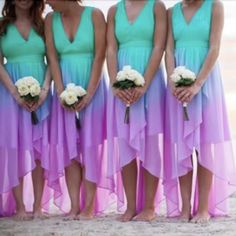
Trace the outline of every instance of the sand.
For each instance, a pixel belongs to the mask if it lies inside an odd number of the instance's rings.
[[[153,236],[151,235],[160,236],[203,236],[213,235],[226,236],[236,236],[236,196],[235,196],[230,199],[230,216],[212,219],[209,223],[200,225],[191,223],[183,223],[179,222],[174,219],[168,219],[161,215],[155,220],[149,223],[143,222],[134,222],[122,223],[116,220],[118,214],[115,212],[109,212],[108,214],[101,216],[89,221],[64,221],[62,216],[59,215],[53,216],[50,219],[40,220],[39,219],[25,222],[17,222],[10,218],[0,218],[0,236],[11,236],[15,235],[20,236],[84,236]]]

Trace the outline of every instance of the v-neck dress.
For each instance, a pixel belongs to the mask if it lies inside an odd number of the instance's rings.
[[[166,106],[165,155],[164,167],[165,179],[165,186],[166,190],[168,215],[174,215],[178,214],[181,208],[181,200],[179,195],[178,177],[186,174],[193,169],[191,158],[193,151],[196,150],[198,154],[198,162],[213,173],[213,180],[209,200],[209,213],[214,216],[227,214],[227,198],[235,191],[236,175],[230,134],[228,122],[222,81],[218,61],[210,72],[206,81],[199,92],[188,105],[188,109],[190,120],[185,122],[183,118],[182,106],[168,89],[167,95]],[[205,0],[190,21],[186,22],[183,12],[181,3],[177,3],[172,10],[172,29],[174,41],[174,48],[175,66],[183,65],[198,74],[204,64],[209,51],[211,28],[212,9],[214,2],[213,0]],[[192,203],[194,207],[193,211],[197,210],[198,200],[195,196]],[[193,195],[197,195],[197,191],[194,187]]]
[[[125,105],[121,100],[114,96],[110,88],[108,103],[108,162],[109,160],[108,173],[109,176],[116,175],[116,190],[118,197],[118,208],[121,209],[125,202],[125,197],[121,177],[121,172],[122,168],[137,158],[139,165],[139,181],[137,193],[137,209],[140,210],[143,208],[144,197],[143,174],[144,169],[158,178],[162,177],[163,143],[164,121],[165,82],[161,66],[159,67],[148,89],[142,98],[130,107],[130,120],[129,124],[124,124]],[[117,56],[118,62],[118,70],[121,70],[125,65],[129,65],[143,75],[148,67],[153,48],[154,41],[155,21],[155,16],[154,11],[155,1],[149,0],[147,1],[137,17],[131,24],[128,19],[124,0],[117,3],[115,18],[115,35],[118,46],[118,52]],[[161,199],[157,197],[156,204]]]
[[[2,83],[0,83],[0,195],[0,215],[11,215],[15,210],[15,203],[10,193],[11,189],[19,184],[19,178],[27,176],[24,181],[25,189],[29,190],[30,183],[27,181],[31,178],[28,174],[36,167],[35,160],[39,159],[43,168],[48,170],[49,166],[49,153],[48,128],[50,105],[50,96],[36,112],[40,122],[36,125],[32,125],[30,112],[18,105],[12,96]],[[43,40],[32,27],[29,34],[28,40],[24,39],[14,24],[9,24],[6,29],[6,33],[0,37],[0,47],[2,55],[5,61],[4,67],[13,83],[25,76],[32,76],[38,80],[41,85],[44,83],[46,69],[45,58],[45,45]],[[33,196],[25,192],[24,200],[27,210],[33,210],[29,206],[32,202]]]
[[[75,113],[65,110],[61,105],[55,91],[53,95],[52,116],[51,123],[50,146],[51,153],[50,157],[51,165],[50,184],[56,190],[55,195],[55,203],[65,212],[70,211],[70,202],[66,187],[63,183],[64,173],[64,169],[71,164],[71,160],[75,160],[85,167],[86,173],[85,179],[97,184],[96,203],[96,212],[101,212],[105,207],[108,202],[106,198],[108,191],[111,187],[111,182],[106,176],[105,169],[106,159],[106,150],[105,146],[106,140],[106,109],[107,83],[104,77],[102,78],[96,92],[88,106],[79,113],[81,126],[79,130],[76,128],[75,117]],[[90,80],[95,53],[95,47],[94,28],[92,16],[93,7],[85,7],[82,13],[80,21],[74,40],[71,42],[66,34],[62,23],[61,14],[57,12],[53,12],[52,23],[52,28],[54,40],[54,44],[58,55],[63,84],[74,83],[81,86],[86,89]]]

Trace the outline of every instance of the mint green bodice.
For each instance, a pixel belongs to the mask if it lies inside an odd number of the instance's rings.
[[[156,1],[152,0],[147,0],[143,8],[139,14],[133,22],[129,22],[125,6],[125,0],[118,3],[115,18],[115,34],[120,48],[129,47],[129,46],[134,47],[153,47],[154,25],[155,20],[154,18],[153,7]]]
[[[94,55],[94,29],[92,19],[92,9],[94,8],[89,7],[85,7],[82,13],[79,25],[77,29],[77,31],[72,42],[69,40],[67,35],[66,35],[62,21],[61,14],[57,12],[53,13],[53,30],[55,45],[58,54],[60,58],[60,59],[64,59],[69,58],[75,59],[79,57],[89,56],[90,57]]]
[[[28,41],[23,38],[14,24],[9,24],[7,28],[6,33],[1,38],[1,50],[3,55],[6,59],[8,63],[17,62],[30,62],[28,63],[35,62],[40,62],[44,61],[45,51],[45,45],[43,40],[36,32],[32,27],[31,29],[28,37]]]
[[[72,42],[69,40],[64,28],[62,21],[61,14],[57,12],[53,12],[53,21],[52,28],[54,40],[55,47],[58,55],[62,76],[63,84],[74,83],[83,87],[86,89],[90,80],[91,73],[94,59],[95,51],[95,41],[94,28],[92,16],[93,8],[91,7],[85,7],[81,15],[80,22],[78,26],[77,31]]]
[[[182,8],[182,2],[177,3],[173,8],[172,13],[172,27],[174,40],[175,44],[175,48],[199,47],[209,48],[209,43],[211,27],[211,20],[212,4],[213,0],[205,0],[200,7],[195,13],[189,22],[187,22],[184,16]]]

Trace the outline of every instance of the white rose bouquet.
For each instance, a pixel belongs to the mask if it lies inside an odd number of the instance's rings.
[[[69,83],[68,85],[67,83],[66,89],[60,94],[60,98],[64,104],[65,106],[74,108],[75,103],[79,102],[87,93],[85,89],[84,90],[81,86],[77,86],[73,83]],[[81,127],[80,124],[79,116],[79,112],[76,112],[76,118],[75,116],[76,121],[76,125],[78,129]]]
[[[127,66],[124,66],[122,70],[118,72],[116,79],[116,81],[113,85],[113,87],[119,89],[123,90],[137,87],[141,87],[144,86],[145,82],[145,81],[142,75],[137,71],[131,68],[131,66]],[[128,124],[129,122],[130,104],[126,104],[126,109],[125,114],[124,123]]]
[[[195,82],[196,78],[196,77],[195,73],[188,69],[183,66],[179,66],[175,68],[173,73],[170,77],[173,82],[174,82],[176,87],[186,87],[190,86]],[[189,119],[188,113],[187,111],[187,107],[188,103],[184,102],[183,105],[184,120],[188,121]]]
[[[27,76],[29,77],[24,77],[16,81],[15,85],[17,88],[18,92],[23,99],[28,102],[37,102],[39,99],[39,97],[41,90],[39,82],[34,78],[31,76]],[[33,111],[32,110],[31,115],[32,124],[36,125],[39,122],[35,111]]]

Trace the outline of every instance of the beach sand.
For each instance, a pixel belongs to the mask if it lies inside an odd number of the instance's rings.
[[[118,216],[116,212],[111,212],[107,215],[101,216],[89,221],[64,221],[62,216],[53,216],[49,219],[43,220],[35,220],[23,222],[14,221],[12,218],[0,218],[0,236],[11,236],[15,235],[20,236],[91,236],[160,236],[164,235],[173,236],[204,236],[215,235],[224,236],[222,235],[232,236],[236,236],[236,196],[230,198],[230,216],[211,219],[210,223],[204,224],[182,223],[177,221],[176,219],[168,219],[164,217],[164,215],[159,216],[153,221],[149,223],[145,222],[134,222],[122,223],[116,220],[117,216]]]

